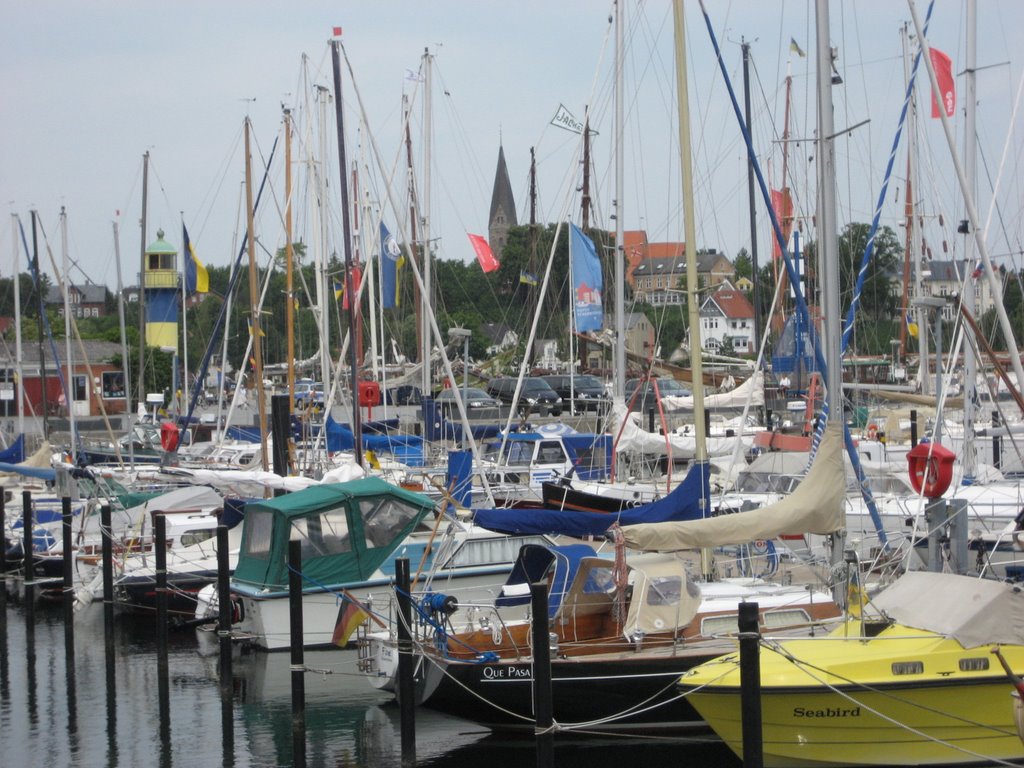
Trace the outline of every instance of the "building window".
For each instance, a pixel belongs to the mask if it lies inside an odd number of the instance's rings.
[[[101,390],[103,399],[121,399],[125,398],[125,390],[123,373],[119,371],[108,371],[102,373],[101,380]]]

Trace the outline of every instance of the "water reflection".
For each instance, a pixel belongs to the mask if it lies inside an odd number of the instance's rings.
[[[63,685],[60,666],[63,625],[61,612],[38,609],[33,627],[25,623],[23,606],[10,606],[6,633],[0,632],[0,674],[4,697],[0,711],[0,734],[4,765],[34,765],[46,754],[48,765],[94,765],[139,767],[214,765],[267,768],[293,765],[290,659],[288,654],[256,654],[235,659],[229,686],[220,685],[218,657],[200,657],[192,633],[170,635],[166,679],[161,682],[153,628],[143,620],[118,620],[110,654],[106,650],[102,625],[76,627],[74,669]],[[373,690],[357,672],[355,651],[306,652],[306,729],[307,765],[321,768],[397,768],[401,765],[400,712],[385,694]],[[416,714],[418,766],[511,768],[535,764],[535,750],[530,738],[500,738],[471,723],[420,708]],[[639,747],[646,761],[689,766],[739,766],[739,762],[720,744],[602,739],[598,742],[557,737],[554,760],[558,766],[586,762],[589,768],[610,768],[635,763]],[[48,659],[53,671],[43,685],[36,685],[35,663],[18,663],[31,656],[26,642],[34,635],[40,659]],[[71,745],[62,717],[74,709],[76,743]],[[48,719],[41,725],[28,702]]]

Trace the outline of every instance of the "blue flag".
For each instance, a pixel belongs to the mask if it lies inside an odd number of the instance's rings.
[[[602,298],[603,282],[600,262],[593,241],[588,237],[575,225],[570,222],[570,255],[573,273],[573,282],[576,330],[580,332],[600,330],[603,324],[603,313]]]
[[[393,308],[399,305],[399,272],[405,261],[402,251],[395,239],[388,231],[382,221],[380,225],[381,247],[380,269],[382,292],[383,296],[382,309]]]

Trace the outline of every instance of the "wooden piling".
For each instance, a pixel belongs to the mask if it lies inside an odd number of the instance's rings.
[[[548,587],[546,581],[531,584],[531,600],[533,659],[533,701],[535,717],[536,761],[537,768],[552,768],[554,764],[553,751],[553,715],[550,635],[548,617]]]
[[[412,619],[410,563],[408,558],[399,558],[395,560],[396,590],[398,613],[397,637],[398,641],[398,697],[400,709],[401,737],[401,768],[412,768],[416,763],[415,732],[415,693],[413,676],[415,663],[411,631]]]
[[[759,629],[759,605],[755,602],[741,602],[739,606],[738,622],[740,654],[741,717],[743,740],[743,760],[744,768],[763,768],[762,720],[759,651],[760,634]]]
[[[292,740],[294,768],[306,768],[306,737],[304,675],[304,631],[303,626],[301,561],[301,540],[290,540],[288,549],[291,667]]]

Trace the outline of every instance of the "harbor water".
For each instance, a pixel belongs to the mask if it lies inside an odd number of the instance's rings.
[[[108,662],[102,618],[76,623],[72,655],[68,651],[61,607],[39,605],[30,613],[20,604],[9,603],[0,618],[0,765],[21,768],[92,767],[159,768],[206,766],[271,767],[293,765],[290,658],[288,653],[257,653],[234,659],[230,701],[221,697],[217,658],[200,656],[193,629],[170,632],[166,677],[160,674],[154,621],[146,617],[117,617],[112,670]],[[374,690],[357,674],[355,651],[306,652],[306,765],[336,768],[397,768],[402,765],[399,710],[389,697]],[[416,765],[452,768],[484,765],[493,768],[536,765],[535,741],[528,736],[495,735],[476,724],[423,709],[416,710]],[[727,748],[708,737],[687,739],[560,735],[555,738],[555,765],[597,768],[635,764],[641,755],[645,764],[736,767],[742,764]]]

